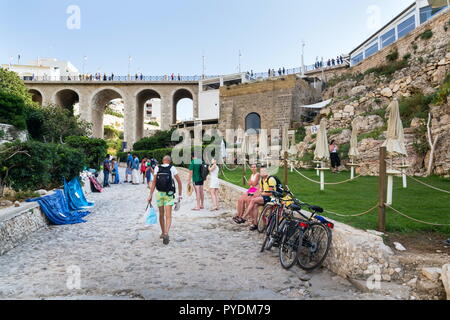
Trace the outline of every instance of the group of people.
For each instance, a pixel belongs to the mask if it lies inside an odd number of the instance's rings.
[[[259,208],[271,201],[273,192],[280,188],[280,183],[278,178],[274,176],[270,176],[266,168],[260,168],[254,163],[251,167],[251,175],[249,180],[248,178],[248,190],[237,200],[237,212],[233,219],[234,222],[238,224],[244,224],[249,223],[250,227],[249,230],[253,231],[257,230]]]
[[[104,188],[108,187],[112,184],[119,184],[120,182],[119,167],[119,163],[116,158],[113,157],[107,154],[103,162],[103,174],[104,172],[103,186]]]
[[[327,60],[326,65],[328,67],[344,64],[344,59],[342,55],[340,56],[335,57],[337,58],[332,58]],[[324,62],[317,59],[317,60],[314,65],[315,69],[319,69],[324,67]]]

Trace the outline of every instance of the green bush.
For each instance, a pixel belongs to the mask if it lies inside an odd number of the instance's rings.
[[[433,104],[436,105],[441,105],[447,103],[448,99],[448,97],[450,94],[450,73],[448,73],[443,83],[439,88],[436,93],[433,99]]]
[[[70,180],[79,175],[83,168],[85,161],[84,155],[81,151],[65,145],[49,143],[43,143],[35,141],[30,141],[22,143],[16,142],[17,143],[6,144],[6,148],[11,147],[16,147],[26,152],[26,153],[17,154],[13,157],[7,160],[9,153],[3,153],[0,161],[2,165],[2,172],[6,168],[10,168],[7,181],[14,190],[36,190],[42,188],[48,189],[61,186],[64,178]]]
[[[422,39],[423,40],[427,40],[431,38],[432,38],[433,34],[432,30],[429,29],[425,31],[420,35],[421,40]]]
[[[26,122],[25,111],[27,107],[23,99],[16,95],[10,93],[0,88],[0,123],[4,123],[12,125],[16,127],[17,129],[22,130],[26,129]]]
[[[154,136],[144,138],[140,140],[133,145],[133,150],[137,151],[146,150],[150,150],[166,148],[177,144],[177,142],[173,142],[171,141],[173,130],[168,131],[161,131],[157,132]]]
[[[387,129],[387,128],[388,127],[385,126],[377,128],[370,132],[362,134],[358,136],[358,141],[361,141],[365,139],[369,139],[380,140],[382,135]]]
[[[386,56],[386,60],[390,62],[393,62],[397,60],[399,56],[399,54],[397,50],[393,51]]]
[[[306,131],[305,127],[302,126],[298,128],[295,133],[295,139],[296,143],[299,143],[303,141],[306,136]]]
[[[110,125],[105,125],[104,128],[104,135],[105,139],[114,139],[119,138],[120,134],[120,131],[112,126]]]
[[[32,107],[27,110],[27,126],[31,137],[35,140],[46,142],[62,142],[67,136],[89,136],[91,133],[92,124],[80,119],[80,116],[74,116],[69,110],[55,106],[49,105],[50,106],[36,107]]]
[[[106,155],[108,146],[106,141],[102,139],[92,138],[87,137],[83,136],[70,136],[65,139],[65,143],[69,146],[81,150],[85,157],[85,165],[98,170],[102,161]]]
[[[346,159],[348,158],[348,154],[350,149],[350,143],[348,143],[341,145],[339,148],[340,158],[342,159]]]
[[[111,108],[110,107],[106,107],[105,110],[105,114],[114,116],[120,118],[124,118],[124,115],[121,113],[115,111]]]
[[[334,135],[341,134],[343,132],[344,128],[335,128],[337,129],[332,129],[328,131],[329,136]]]
[[[378,76],[384,76],[389,77],[391,76],[397,71],[407,67],[408,65],[408,61],[406,60],[399,60],[397,61],[389,62],[389,63],[382,65],[378,67],[368,69],[365,73],[365,74],[369,74],[373,73]]]
[[[412,119],[415,118],[420,118],[424,119],[427,118],[429,110],[429,104],[433,101],[434,95],[429,96],[425,96],[421,93],[417,93],[412,96],[403,98],[399,101],[399,105],[400,113],[404,127],[407,128],[409,127]]]

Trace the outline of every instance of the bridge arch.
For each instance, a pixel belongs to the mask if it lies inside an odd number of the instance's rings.
[[[79,92],[73,89],[66,88],[58,91],[54,94],[54,96],[52,100],[55,104],[55,105],[66,109],[74,113],[74,106],[78,103],[80,102],[80,96]]]
[[[124,99],[124,94],[119,90],[115,88],[108,87],[104,87],[95,91],[92,96],[91,105],[91,113],[92,133],[94,137],[99,138],[104,138],[104,113],[107,106],[112,100],[119,99]]]
[[[32,101],[37,103],[42,106],[44,100],[42,92],[36,89],[29,89],[29,91],[28,91],[32,96]]]
[[[155,102],[159,100],[160,108],[159,106],[160,111],[159,118],[161,118],[161,103],[162,95],[157,91],[153,89],[143,89],[136,94],[136,119],[135,130],[136,134],[135,136],[137,141],[143,138],[145,133],[145,126],[144,124],[147,112],[150,112],[147,109],[147,102]],[[154,112],[154,109],[151,110]]]
[[[178,109],[178,105],[180,101],[188,99],[192,101],[191,107],[188,103],[187,107],[192,108],[192,118],[194,114],[194,96],[193,92],[189,89],[185,88],[179,88],[173,92],[172,107],[172,124],[176,124],[177,123]],[[182,106],[186,109],[186,105]]]

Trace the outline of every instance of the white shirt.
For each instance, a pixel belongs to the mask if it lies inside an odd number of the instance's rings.
[[[170,170],[172,175],[172,179],[175,179],[175,177],[178,173],[176,168],[173,165]],[[157,176],[159,170],[159,166],[157,166],[156,166],[154,170],[154,175]],[[170,165],[168,164],[161,164],[163,165],[159,165],[163,167],[167,167]]]

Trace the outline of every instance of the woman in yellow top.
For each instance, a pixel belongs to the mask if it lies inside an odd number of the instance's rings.
[[[257,230],[258,210],[259,206],[263,206],[271,201],[272,192],[276,190],[277,183],[276,179],[268,175],[267,169],[263,168],[260,171],[261,180],[260,185],[260,196],[255,197],[251,200],[247,208],[245,215],[246,216],[250,217],[251,223],[250,231],[254,231]]]

